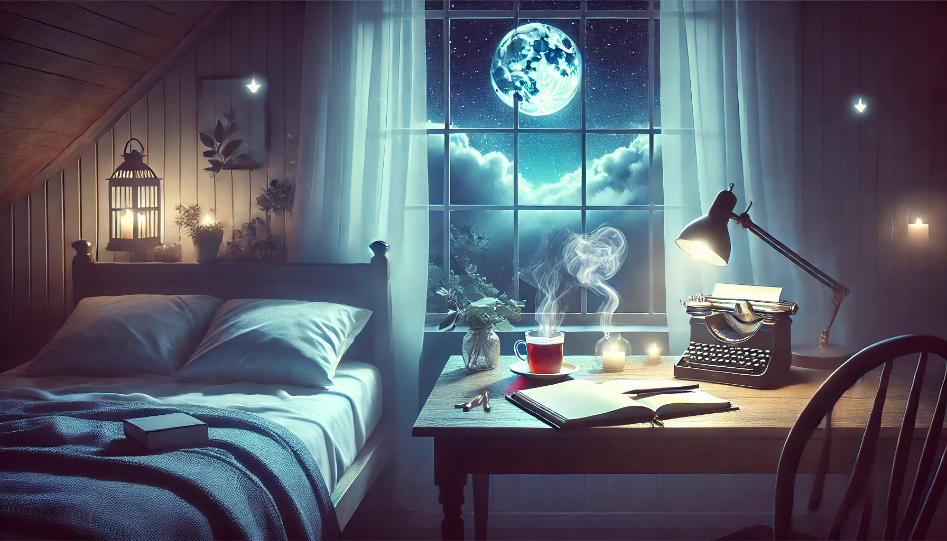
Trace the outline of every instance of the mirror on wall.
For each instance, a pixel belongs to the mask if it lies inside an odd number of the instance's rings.
[[[222,222],[225,228],[225,238],[229,238],[231,230],[239,229],[259,213],[254,202],[266,185],[266,140],[267,128],[266,97],[268,85],[265,76],[249,76],[241,78],[201,78],[198,82],[198,168],[197,199],[204,212],[211,213],[216,220]]]

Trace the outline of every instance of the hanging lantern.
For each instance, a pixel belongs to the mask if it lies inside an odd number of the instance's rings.
[[[160,218],[160,178],[143,162],[144,148],[139,140],[132,138],[126,144],[123,155],[124,161],[107,180],[109,184],[109,243],[105,249],[112,251],[143,252],[160,244],[159,234]],[[133,150],[129,153],[129,146],[133,140],[139,144],[141,151]]]

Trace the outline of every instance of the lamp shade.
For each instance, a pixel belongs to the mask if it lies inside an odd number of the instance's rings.
[[[721,267],[726,266],[729,260],[731,249],[728,224],[736,204],[736,196],[730,191],[724,190],[719,192],[707,214],[696,219],[684,227],[675,242],[686,253],[696,259]]]

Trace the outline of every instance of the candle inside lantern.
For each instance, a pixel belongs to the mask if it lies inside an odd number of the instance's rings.
[[[625,367],[625,352],[617,350],[617,347],[613,347],[612,349],[603,351],[602,354],[603,368],[606,370],[623,370]]]
[[[919,216],[915,223],[908,225],[908,238],[910,245],[916,248],[926,248],[929,241],[929,224],[924,224]]]
[[[655,362],[659,361],[660,357],[660,349],[657,344],[652,344],[647,353],[647,360],[650,362]]]
[[[133,239],[133,214],[131,210],[125,210],[120,220],[120,238],[125,239]]]

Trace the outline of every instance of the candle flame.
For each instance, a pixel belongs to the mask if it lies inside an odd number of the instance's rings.
[[[660,349],[658,348],[657,344],[652,344],[650,349],[650,353],[654,355],[656,355],[660,353]]]
[[[916,225],[922,225],[923,223],[920,217],[919,216],[916,220]]]
[[[208,216],[205,216],[204,221],[203,219],[204,224],[210,225],[212,222],[211,218],[208,214]]]

